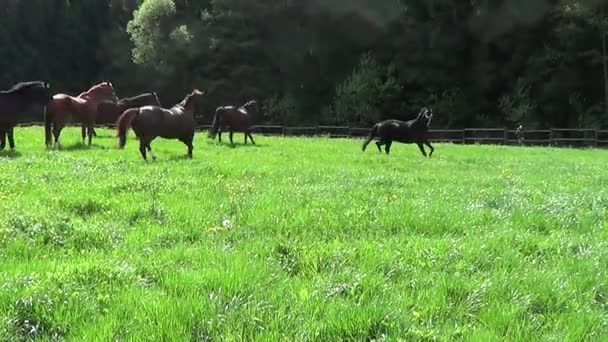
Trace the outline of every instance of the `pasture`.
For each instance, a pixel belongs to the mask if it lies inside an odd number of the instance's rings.
[[[435,144],[433,159],[423,158],[415,145],[393,144],[390,157],[370,148],[363,154],[360,140],[263,137],[254,134],[257,145],[242,145],[243,134],[235,134],[236,148],[207,139],[206,133],[196,134],[193,160],[185,159],[186,149],[181,142],[158,139],[151,144],[159,160],[143,162],[131,131],[125,150],[116,149],[115,131],[100,129],[92,147],[74,145],[81,140],[79,127],[63,130],[61,151],[46,151],[42,127],[14,129],[18,152],[0,153],[0,209],[0,340],[36,339],[101,340],[315,340],[319,341],[352,340],[604,340],[608,338],[608,150],[588,150]]]

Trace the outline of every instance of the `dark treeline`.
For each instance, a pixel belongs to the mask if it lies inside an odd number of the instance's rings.
[[[157,91],[163,105],[172,106],[194,87],[206,90],[206,108],[200,121],[208,123],[216,105],[242,104],[253,97],[263,105],[255,122],[294,125],[319,124],[365,126],[383,118],[409,119],[423,106],[431,106],[435,114],[432,125],[436,128],[475,126],[512,126],[520,122],[529,127],[608,127],[605,57],[608,1],[580,0],[132,0],[0,0],[1,85],[6,89],[17,81],[40,79],[49,80],[56,92],[78,93],[101,80],[112,80],[119,97],[132,96],[142,92]]]

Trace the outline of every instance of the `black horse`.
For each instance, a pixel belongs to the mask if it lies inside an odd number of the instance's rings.
[[[5,148],[6,144],[6,136],[8,135],[9,144],[11,149],[15,148],[13,132],[14,128],[20,120],[21,115],[35,105],[46,106],[51,99],[50,85],[42,81],[31,81],[29,82],[21,82],[14,85],[11,89],[4,91],[0,91],[0,150]]]
[[[233,132],[244,132],[244,143],[247,144],[247,137],[255,145],[251,132],[252,117],[251,116],[252,112],[257,112],[257,103],[255,100],[251,100],[240,107],[230,106],[221,106],[216,109],[213,122],[209,134],[209,138],[215,138],[216,133],[218,136],[218,141],[221,142],[221,136],[222,132],[228,130],[230,143],[233,144]]]
[[[431,109],[423,107],[416,118],[408,121],[390,120],[383,121],[374,125],[370,134],[367,139],[363,144],[362,149],[364,151],[369,143],[376,137],[380,137],[376,144],[379,151],[382,152],[381,146],[385,144],[385,151],[388,155],[393,141],[405,143],[416,143],[425,158],[427,155],[424,149],[423,144],[430,148],[429,158],[433,153],[434,149],[428,140],[427,136],[428,130],[433,114]]]

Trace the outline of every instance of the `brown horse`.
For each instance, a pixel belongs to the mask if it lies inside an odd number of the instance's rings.
[[[87,91],[82,93],[76,97],[65,94],[55,94],[48,106],[45,121],[45,139],[47,147],[51,147],[52,143],[51,129],[54,136],[55,146],[59,146],[59,138],[61,131],[65,125],[68,115],[74,115],[81,123],[82,141],[85,142],[85,138],[88,132],[88,144],[91,145],[95,120],[99,103],[107,100],[116,102],[118,100],[113,87],[110,82],[105,81],[92,87]]]
[[[182,101],[171,108],[167,109],[157,106],[147,106],[129,109],[124,112],[119,118],[117,122],[118,140],[118,145],[120,149],[124,148],[126,143],[128,128],[132,127],[140,142],[139,150],[144,160],[147,160],[146,150],[152,154],[153,159],[157,159],[151,149],[150,143],[157,137],[161,137],[167,139],[177,139],[187,145],[188,149],[188,157],[192,159],[193,140],[197,123],[194,115],[196,104],[196,98],[201,96],[205,93],[195,89],[190,93]]]
[[[244,132],[244,142],[246,145],[248,136],[254,146],[255,143],[251,135],[251,113],[254,109],[257,113],[257,103],[254,99],[237,108],[234,106],[221,106],[216,109],[212,126],[210,129],[209,137],[214,139],[216,134],[218,134],[218,141],[221,142],[221,133],[227,129],[229,130],[229,135],[230,143],[233,144],[233,132]]]

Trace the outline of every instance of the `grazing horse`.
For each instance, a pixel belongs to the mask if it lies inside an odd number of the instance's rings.
[[[376,144],[379,151],[382,152],[381,146],[385,144],[385,151],[388,155],[393,141],[405,143],[416,143],[425,158],[427,155],[424,149],[423,144],[427,145],[430,149],[429,157],[432,156],[434,149],[427,138],[427,133],[433,114],[431,109],[423,107],[416,118],[408,121],[390,120],[383,121],[374,125],[370,134],[367,139],[363,144],[362,149],[364,151],[369,143],[376,137],[380,137]]]
[[[65,94],[57,94],[53,96],[51,101],[48,106],[45,121],[45,141],[48,148],[52,145],[51,127],[54,138],[55,145],[59,146],[59,138],[61,131],[65,125],[67,117],[70,114],[75,116],[81,123],[82,141],[84,145],[85,139],[88,133],[88,145],[92,144],[93,128],[98,108],[99,103],[109,100],[114,102],[119,101],[110,82],[105,81],[92,87],[87,91],[82,93],[76,97]]]
[[[160,102],[155,91],[150,93],[144,93],[133,97],[120,99],[118,102],[112,102],[106,101],[102,102],[98,105],[96,123],[115,123],[121,114],[122,114],[128,109],[146,106],[161,106]],[[93,128],[93,135],[97,134]]]
[[[140,141],[140,145],[139,150],[144,160],[147,160],[146,150],[152,154],[152,158],[157,159],[151,149],[150,143],[157,137],[161,137],[167,139],[177,139],[187,145],[188,149],[188,157],[192,159],[193,140],[197,123],[194,115],[196,104],[196,98],[201,96],[205,93],[195,89],[191,93],[186,96],[180,103],[175,105],[171,109],[166,109],[159,106],[147,106],[128,109],[120,116],[117,122],[118,140],[118,145],[120,149],[124,148],[126,142],[128,129],[131,127]]]
[[[33,106],[46,106],[51,99],[50,86],[48,83],[41,81],[33,81],[29,82],[23,82],[15,84],[11,89],[4,91],[0,91],[0,150],[5,148],[6,144],[6,135],[8,135],[9,144],[11,149],[15,148],[13,133],[13,129],[19,121],[21,115]]]
[[[221,142],[221,135],[228,127],[230,143],[233,144],[233,132],[244,132],[244,142],[246,145],[248,136],[254,146],[255,143],[251,135],[251,113],[253,110],[257,111],[257,103],[254,99],[237,108],[234,106],[221,106],[216,109],[212,126],[210,129],[209,137],[214,139],[216,134],[218,134],[218,141]]]

